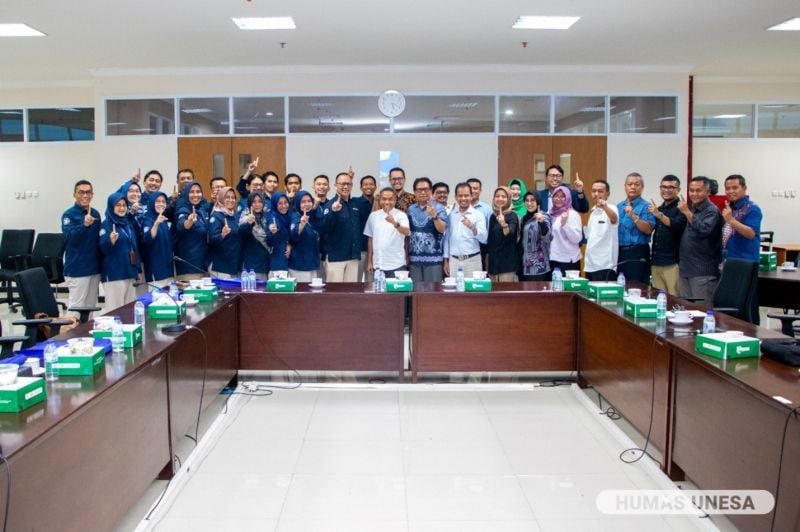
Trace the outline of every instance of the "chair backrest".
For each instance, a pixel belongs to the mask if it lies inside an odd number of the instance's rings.
[[[0,240],[0,264],[4,268],[14,268],[14,256],[30,254],[33,246],[35,230],[31,229],[5,229],[2,233],[2,237]]]
[[[57,303],[49,282],[47,274],[43,268],[37,267],[17,272],[14,277],[17,287],[22,305],[23,313],[27,319],[34,319],[35,314],[41,312],[46,314],[50,317],[59,317],[59,311]]]
[[[759,235],[761,245],[768,244],[769,251],[773,250],[772,249],[772,245],[774,240],[774,231],[761,231]]]
[[[754,324],[758,318],[753,315],[753,299],[756,294],[758,275],[758,262],[737,259],[726,259],[721,277],[714,293],[713,307],[722,307],[735,308],[739,310],[738,317]]]
[[[65,246],[65,241],[62,233],[38,233],[31,255],[30,267],[41,267],[45,269],[48,275],[50,282],[63,282],[63,258]]]

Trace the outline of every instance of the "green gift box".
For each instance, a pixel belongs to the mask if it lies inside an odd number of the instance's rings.
[[[216,285],[210,287],[194,288],[187,288],[183,290],[184,295],[185,294],[193,295],[197,302],[205,302],[212,301],[218,298],[218,289]]]
[[[123,324],[123,332],[125,340],[123,346],[126,348],[132,348],[142,342],[142,326],[135,324]],[[112,338],[112,331],[108,330],[94,330],[90,332],[94,338]]]
[[[765,252],[761,251],[759,257],[759,270],[764,271],[772,271],[777,269],[777,252]]]
[[[148,316],[155,319],[175,319],[186,314],[186,305],[184,301],[168,301],[163,303],[151,303],[148,307]]]
[[[59,352],[57,361],[54,366],[59,376],[82,375],[92,375],[102,369],[105,364],[105,349],[101,346],[95,348],[94,352],[90,354],[82,353],[75,353],[63,354]]]
[[[624,290],[622,286],[611,282],[587,282],[587,292],[590,297],[597,299],[619,299],[624,297]]]
[[[624,298],[624,314],[637,318],[656,318],[657,308],[657,302],[655,299],[637,298]]]
[[[756,357],[760,356],[760,341],[756,338],[748,337],[736,331],[730,331],[721,333],[710,333],[697,335],[695,342],[695,349],[700,353],[721,359],[731,359]]]
[[[18,377],[14,384],[0,386],[0,412],[19,412],[45,400],[47,396],[44,378],[39,377]]]
[[[563,287],[565,291],[587,291],[588,280],[585,278],[579,278],[573,279],[563,278]]]
[[[267,282],[267,288],[269,292],[294,292],[296,288],[296,279],[269,279]]]
[[[470,292],[486,292],[491,291],[492,287],[491,280],[487,279],[466,279],[465,282],[465,291]]]
[[[410,279],[406,279],[386,278],[386,292],[409,292],[413,290],[413,281]]]

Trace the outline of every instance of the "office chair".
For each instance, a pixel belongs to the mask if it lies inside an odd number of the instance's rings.
[[[770,251],[772,250],[772,246],[774,239],[774,231],[762,231],[759,233],[761,245],[768,244],[768,250]]]
[[[0,299],[0,304],[7,303],[11,306],[13,305],[13,284],[14,276],[21,268],[25,257],[30,256],[33,245],[35,231],[31,229],[4,229],[0,241],[0,282],[6,287],[6,295],[5,299]]]
[[[21,342],[26,342],[30,338],[27,336],[20,336],[14,335],[2,336],[2,327],[0,324],[0,359],[4,359],[12,355],[14,351],[14,344]]]
[[[60,327],[72,323],[72,320],[58,319],[59,313],[59,308],[50,286],[47,274],[43,268],[37,267],[18,272],[14,278],[18,289],[24,316],[28,319],[13,322],[14,325],[24,325],[26,329],[25,334],[30,337],[25,347],[32,345],[37,341],[40,325],[48,325],[51,329],[53,335],[59,334]],[[69,310],[79,313],[81,323],[88,321],[89,313],[99,311],[101,307],[74,307]],[[43,313],[49,318],[35,319],[38,313]]]
[[[730,315],[749,322],[758,325],[760,320],[756,298],[759,263],[738,259],[726,259],[724,267],[719,282],[714,292],[712,310]],[[686,297],[687,301],[701,301],[702,298]]]
[[[36,238],[31,254],[22,260],[22,266],[17,270],[29,269],[35,267],[43,267],[47,273],[49,282],[56,285],[54,289],[57,298],[58,285],[65,281],[63,272],[64,268],[63,257],[65,246],[65,241],[62,233],[39,233]],[[11,305],[11,311],[16,313],[21,304],[17,302]],[[64,311],[68,307],[62,302],[56,302]]]

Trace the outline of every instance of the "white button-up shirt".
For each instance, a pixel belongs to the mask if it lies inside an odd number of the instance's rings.
[[[445,258],[472,255],[480,251],[480,244],[485,244],[487,241],[488,233],[486,221],[484,214],[471,206],[462,214],[457,205],[450,213],[448,217],[448,225],[445,242],[444,254]],[[461,221],[463,217],[468,218],[478,231],[475,233]]]

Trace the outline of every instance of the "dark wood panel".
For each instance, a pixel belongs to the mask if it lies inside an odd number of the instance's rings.
[[[236,179],[246,171],[246,166],[243,161],[249,159],[253,160],[260,158],[257,173],[262,174],[268,171],[274,171],[278,176],[281,189],[283,191],[283,179],[286,174],[286,157],[285,152],[286,138],[281,136],[273,137],[232,137],[230,176]],[[247,157],[239,157],[243,154]]]
[[[178,137],[178,168],[192,168],[196,178],[203,186],[204,191],[208,194],[208,185],[211,178],[216,177],[225,177],[234,187],[239,176],[225,175],[216,175],[214,169],[214,155],[222,155],[225,159],[224,172],[230,172],[232,155],[230,137]]]
[[[792,309],[800,309],[800,271],[788,272],[776,270],[767,272],[761,271],[758,277],[758,290],[757,294],[759,306]]]
[[[502,184],[506,184],[515,177],[523,180],[528,190],[535,190],[534,181],[534,154],[544,154],[547,167],[553,159],[552,151],[553,141],[553,136],[498,136],[498,179]]]
[[[621,303],[616,301],[608,302],[606,307],[584,298],[578,298],[579,326],[578,371],[581,385],[590,385],[628,419],[640,433],[647,435],[651,421],[651,399],[653,404],[651,442],[666,458],[664,468],[668,463],[668,444],[670,350],[665,340],[654,337],[655,320],[637,323],[624,316]]]
[[[111,530],[120,518],[137,502],[170,459],[168,435],[167,384],[167,362],[161,356],[115,386],[9,458],[13,479],[8,530],[55,530],[64,531]],[[0,467],[0,499],[5,497],[5,471]]]
[[[464,293],[448,292],[414,293],[412,297],[412,376],[425,371],[566,371],[575,369],[576,346],[575,341],[575,296],[571,293],[505,291],[501,290],[484,293]],[[509,288],[521,283],[506,283]]]
[[[242,294],[240,302],[241,317],[239,324],[241,368],[279,370],[287,369],[312,370],[395,371],[402,377],[403,365],[403,336],[406,296],[402,294],[385,294],[363,293],[363,288],[358,284],[359,293],[337,292],[333,283],[329,283],[329,289],[322,293],[264,293]]]

